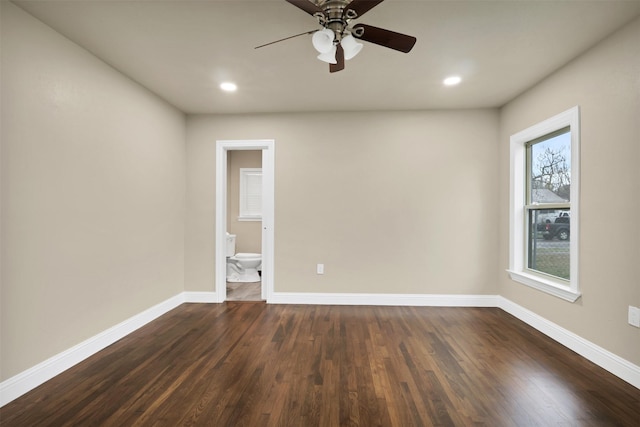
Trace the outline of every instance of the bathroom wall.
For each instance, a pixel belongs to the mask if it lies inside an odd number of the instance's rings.
[[[202,116],[189,116],[187,120],[187,211],[185,288],[190,291],[214,291],[215,141],[235,139],[275,139],[275,291],[345,293],[496,294],[497,237],[496,226],[499,207],[497,195],[498,110],[470,110],[466,111],[382,112]],[[325,275],[316,275],[316,263],[325,263]]]
[[[227,209],[227,214],[228,232],[236,235],[236,253],[244,252],[255,253],[261,253],[262,234],[261,221],[238,221],[239,211],[240,173],[240,168],[261,168],[262,162],[262,154],[261,150],[230,150],[227,154],[228,165],[227,166]]]
[[[183,291],[184,287],[185,119],[183,114],[89,53],[10,3],[2,0],[1,49],[1,229],[1,379],[5,380]]]
[[[640,207],[640,92],[640,18],[631,23],[505,106],[501,113],[500,140],[500,196],[499,227],[500,235],[499,294],[586,339],[640,366],[640,330],[627,324],[628,305],[640,306],[640,223],[637,218]],[[573,304],[511,281],[505,271],[508,267],[509,139],[510,135],[577,105],[581,108],[580,240],[579,281],[582,297]]]

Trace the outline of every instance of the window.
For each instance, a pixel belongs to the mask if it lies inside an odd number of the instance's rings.
[[[262,168],[240,168],[240,203],[238,220],[243,221],[260,221],[262,218]]]
[[[578,106],[511,136],[510,262],[509,273],[513,280],[573,302],[579,298],[578,279],[578,245],[579,111]]]

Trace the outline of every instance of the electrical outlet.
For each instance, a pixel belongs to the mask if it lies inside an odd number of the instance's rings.
[[[628,323],[633,326],[638,327],[640,328],[640,308],[632,306],[629,306],[628,313]]]
[[[324,264],[317,264],[317,274],[320,275],[324,274]]]

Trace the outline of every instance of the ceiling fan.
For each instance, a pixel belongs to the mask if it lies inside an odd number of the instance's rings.
[[[357,40],[362,40],[402,52],[408,53],[418,40],[414,37],[365,24],[350,25],[351,21],[360,17],[384,0],[285,0],[291,4],[317,18],[319,24],[322,28],[295,35],[256,47],[256,49],[296,37],[313,33],[312,42],[314,47],[319,52],[318,59],[330,63],[330,72],[336,72],[344,69],[346,60],[353,58],[364,46]]]

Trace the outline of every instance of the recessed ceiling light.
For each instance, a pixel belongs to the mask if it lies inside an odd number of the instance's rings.
[[[461,77],[457,76],[451,76],[444,79],[443,84],[447,86],[454,86],[460,83],[461,81]]]
[[[223,82],[220,86],[220,88],[224,91],[229,92],[233,92],[237,90],[237,86],[235,83],[229,82]]]

